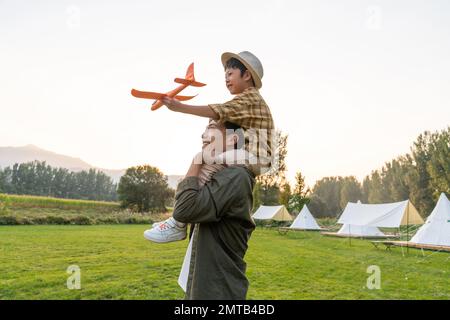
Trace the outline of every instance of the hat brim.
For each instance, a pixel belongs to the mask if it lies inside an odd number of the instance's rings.
[[[235,54],[230,52],[226,52],[222,54],[221,59],[222,63],[225,69],[226,62],[231,58],[234,58],[240,61],[249,71],[250,72],[255,83],[256,88],[259,89],[262,87],[262,83],[261,79],[257,73],[252,67],[252,66],[247,63],[242,57],[237,54]]]

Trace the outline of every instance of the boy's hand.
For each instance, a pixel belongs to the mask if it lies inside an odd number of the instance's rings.
[[[176,99],[166,96],[161,99],[163,105],[167,106],[168,109],[172,111],[179,112],[196,115],[198,116],[210,118],[215,120],[219,120],[219,116],[207,105],[203,106],[195,106],[184,104]]]
[[[167,106],[167,108],[173,111],[179,111],[180,107],[184,106],[183,105],[181,102],[173,98],[171,98],[167,96],[164,96],[162,100],[163,104]]]

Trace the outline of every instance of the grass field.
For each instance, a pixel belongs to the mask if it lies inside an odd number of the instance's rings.
[[[31,207],[67,209],[77,209],[94,208],[100,211],[104,211],[119,210],[119,203],[117,202],[94,201],[88,200],[67,199],[48,197],[39,196],[23,195],[18,195],[6,194],[0,193],[0,201],[5,203],[13,207]]]
[[[171,208],[168,208],[168,212],[158,213],[139,213],[120,208],[120,204],[116,202],[90,201],[86,200],[64,199],[47,197],[23,195],[0,194],[0,225],[29,225],[50,224],[59,225],[70,224],[75,225],[110,224],[147,224],[165,219],[170,214]]]
[[[142,236],[145,225],[96,225],[92,226],[0,226],[0,299],[183,299],[183,293],[177,284],[178,275],[188,241],[166,244],[154,244],[144,240]],[[413,249],[407,254],[398,247],[390,252],[376,249],[367,241],[353,239],[350,247],[348,240],[324,237],[315,232],[292,232],[281,236],[277,231],[258,228],[252,236],[246,258],[248,265],[247,275],[250,281],[248,299],[450,299],[450,253],[423,252]],[[70,290],[66,288],[67,266],[76,264],[81,268],[81,290]],[[378,265],[381,270],[381,289],[369,290],[365,285],[370,274],[366,272],[369,265]]]

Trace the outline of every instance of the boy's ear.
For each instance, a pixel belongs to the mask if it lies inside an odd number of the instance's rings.
[[[243,75],[243,80],[246,81],[250,81],[252,80],[252,76],[250,72],[248,71],[250,70],[246,70]]]

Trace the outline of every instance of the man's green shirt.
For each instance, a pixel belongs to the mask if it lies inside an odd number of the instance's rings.
[[[245,275],[246,265],[244,258],[251,234],[256,227],[251,215],[253,200],[252,190],[255,182],[254,175],[245,166],[230,166],[216,173],[209,182],[200,188],[197,177],[187,177],[179,183],[176,194],[173,218],[180,222],[196,224],[192,246],[192,250],[186,294],[186,299],[245,299],[249,284]]]

